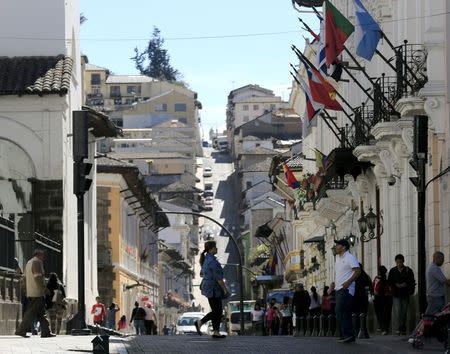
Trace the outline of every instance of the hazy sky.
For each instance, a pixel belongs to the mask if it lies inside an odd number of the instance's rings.
[[[165,40],[164,46],[170,54],[172,66],[183,74],[183,78],[198,95],[203,107],[201,114],[204,132],[207,133],[210,127],[220,128],[225,126],[225,108],[229,91],[247,84],[256,84],[273,90],[285,100],[289,99],[289,89],[291,82],[289,71],[289,62],[296,63],[295,55],[290,48],[291,43],[303,49],[305,35],[297,18],[300,14],[294,10],[290,0],[231,0],[225,1],[203,0],[165,0],[129,1],[81,0],[81,11],[88,20],[81,26],[81,48],[91,64],[108,68],[116,74],[137,74],[134,63],[130,58],[134,55],[134,48],[138,47],[142,51],[152,34],[153,26],[157,26],[161,31],[161,35]],[[302,19],[308,19],[312,28],[319,27],[314,15],[302,15]],[[206,39],[197,37],[217,37]]]

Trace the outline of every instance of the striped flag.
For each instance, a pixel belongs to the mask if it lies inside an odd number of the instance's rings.
[[[309,121],[311,121],[316,115],[320,110],[324,108],[324,105],[313,100],[311,94],[310,89],[307,83],[300,77],[298,77],[298,80],[303,91],[305,95],[306,105],[306,115]]]

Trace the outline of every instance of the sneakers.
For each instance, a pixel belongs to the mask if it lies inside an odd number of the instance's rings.
[[[201,320],[198,320],[194,322],[195,327],[198,335],[202,335],[201,328],[202,325]]]
[[[342,338],[344,339],[342,339],[337,340],[341,343],[348,343],[355,342],[356,340],[355,336],[350,336],[346,337]]]
[[[56,337],[56,334],[49,332],[51,333],[43,334],[42,333],[41,338],[47,338]]]
[[[212,335],[212,338],[217,338],[215,339],[224,338],[226,337],[225,335],[221,335],[219,331],[214,331]]]
[[[28,338],[31,337],[26,334],[28,333],[23,333],[15,332],[15,336],[16,335],[26,338]]]

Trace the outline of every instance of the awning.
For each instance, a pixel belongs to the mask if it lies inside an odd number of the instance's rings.
[[[304,241],[303,243],[315,243],[324,242],[325,237],[322,235],[320,236],[315,236],[311,238]]]
[[[255,282],[262,285],[263,284],[273,285],[276,284],[282,284],[283,282],[283,276],[281,275],[259,275],[255,277]]]

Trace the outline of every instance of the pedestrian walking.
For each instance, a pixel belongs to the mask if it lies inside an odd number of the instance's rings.
[[[106,328],[113,330],[115,330],[116,317],[116,313],[121,310],[120,309],[113,301],[106,311],[106,317],[105,315],[106,321]]]
[[[311,290],[310,296],[310,300],[309,313],[311,317],[318,316],[320,315],[321,309],[321,300],[319,295],[315,286],[313,286],[309,289]]]
[[[47,287],[49,290],[49,295],[46,296],[46,306],[48,314],[50,319],[51,331],[56,334],[60,334],[62,319],[64,315],[66,308],[66,296],[64,288],[56,273],[52,272],[49,277]]]
[[[329,300],[331,305],[331,309],[332,315],[335,315],[336,299],[336,293],[335,286],[335,282],[331,282],[328,290]]]
[[[281,324],[280,328],[281,328],[280,334],[283,335],[292,335],[293,324],[292,321],[292,308],[291,304],[290,299],[287,295],[283,298],[283,302],[280,307]]]
[[[126,315],[122,315],[118,322],[117,327],[119,331],[120,332],[125,333],[127,328],[127,326]]]
[[[332,311],[330,297],[331,297],[329,293],[328,294],[329,288],[329,286],[324,286],[322,297],[321,306],[321,311],[324,316],[328,316],[331,315]]]
[[[97,303],[93,305],[91,309],[91,313],[93,316],[93,321],[94,325],[96,325],[103,326],[105,315],[106,317],[106,310],[104,305],[101,301],[101,299],[98,295],[95,299]]]
[[[33,256],[27,263],[25,269],[25,276],[27,299],[27,308],[21,323],[14,334],[27,338],[28,337],[27,332],[31,327],[34,320],[36,319],[39,321],[41,330],[41,337],[45,338],[56,336],[50,330],[50,325],[46,315],[45,304],[45,300],[44,296],[49,294],[49,289],[46,287],[44,277],[44,269],[43,262],[45,258],[45,251],[37,248],[34,252]]]
[[[392,292],[390,287],[387,281],[387,270],[385,266],[381,265],[378,269],[378,275],[374,278],[373,282],[374,300],[374,307],[377,319],[378,327],[378,331],[381,332],[381,335],[387,335],[389,331],[391,319],[392,305]]]
[[[208,298],[208,301],[212,311],[194,323],[198,334],[201,335],[201,326],[210,320],[212,321],[213,332],[212,337],[215,338],[224,338],[226,335],[221,335],[219,331],[222,315],[222,299],[229,297],[229,292],[224,281],[223,270],[215,255],[217,251],[216,241],[207,241],[204,245],[204,249],[201,254],[200,259],[201,270],[203,277],[201,284],[201,293]]]
[[[393,323],[393,327],[398,335],[406,335],[406,325],[410,296],[414,294],[415,290],[415,279],[412,269],[404,265],[404,257],[401,253],[395,256],[396,266],[389,271],[388,282],[391,287],[393,295],[393,309],[392,313]]]
[[[296,315],[296,335],[300,335],[299,331],[300,329],[300,317],[306,318],[308,314],[310,302],[310,297],[308,293],[304,288],[303,284],[300,283],[295,285],[292,303],[295,315]]]
[[[251,310],[250,317],[251,315],[252,325],[253,335],[257,336],[261,336],[264,335],[264,310],[263,310],[258,302],[256,302],[253,310]]]
[[[146,316],[146,312],[144,308],[140,306],[138,301],[135,302],[135,307],[133,308],[130,320],[130,325],[132,322],[135,328],[136,334],[137,335],[145,335],[146,331],[145,330],[145,325],[144,321]]]
[[[273,297],[273,299],[271,299],[267,307],[266,314],[266,326],[268,333],[269,336],[278,333],[274,331],[274,326],[276,314],[276,308],[275,303],[276,305],[276,301]]]
[[[335,274],[336,290],[336,315],[340,331],[340,335],[339,342],[348,343],[355,342],[355,336],[352,321],[352,312],[353,300],[355,293],[355,279],[359,276],[360,272],[359,264],[356,258],[349,251],[350,245],[348,241],[344,239],[339,240],[335,240],[336,254]]]
[[[428,268],[426,276],[427,292],[427,299],[428,305],[425,313],[431,315],[441,311],[445,304],[445,295],[446,291],[445,286],[450,286],[450,279],[447,279],[442,271],[441,267],[444,262],[444,253],[438,251],[433,254],[433,260]]]
[[[145,320],[144,318],[145,331],[147,335],[151,335],[154,334],[154,329],[156,326],[156,314],[151,303],[148,302],[144,308],[146,313]]]

